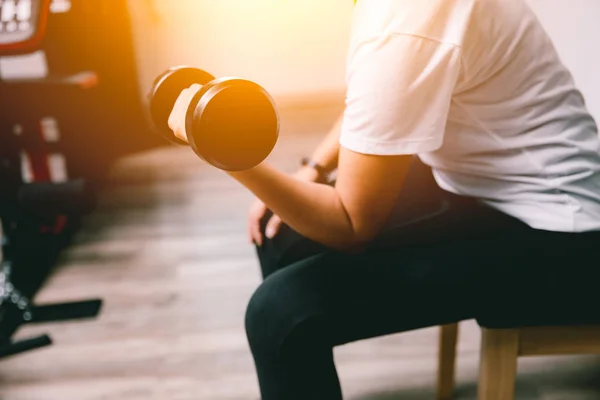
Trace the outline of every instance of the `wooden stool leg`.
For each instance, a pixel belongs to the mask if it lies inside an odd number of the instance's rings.
[[[514,400],[515,384],[517,369],[517,364],[519,345],[519,330],[515,329],[482,329],[482,340],[478,394],[478,400]]]
[[[456,348],[457,347],[458,329],[459,323],[445,325],[440,327],[439,344],[438,373],[437,400],[449,400],[453,398],[455,383]]]

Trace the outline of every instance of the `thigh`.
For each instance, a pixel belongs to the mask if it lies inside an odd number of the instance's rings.
[[[477,319],[486,326],[561,325],[598,323],[600,319],[597,309],[597,284],[600,279],[600,268],[598,268],[598,243],[600,243],[600,232],[574,233],[564,233],[534,230],[518,233],[501,242],[498,251],[492,254],[496,266],[494,274],[487,274],[485,283],[486,289],[477,300],[482,304]]]
[[[473,318],[481,313],[481,297],[500,276],[502,282],[511,281],[508,277],[524,273],[516,265],[523,248],[523,241],[515,240],[513,249],[506,251],[507,240],[530,231],[517,221],[489,208],[478,206],[475,202],[449,197],[436,197],[440,201],[406,202],[405,208],[401,209],[382,235],[361,254],[348,254],[327,250],[278,270],[266,279],[253,297],[249,308],[273,336],[282,341],[300,328],[315,327],[320,337],[331,345],[337,345],[357,340]]]
[[[595,251],[595,244],[581,242],[575,247],[563,238],[555,238],[546,244],[553,246],[552,252],[541,255],[547,235],[532,230],[527,234],[489,236],[470,240],[382,249],[371,249],[359,255],[350,255],[329,251],[298,262],[271,275],[257,291],[252,301],[263,306],[262,320],[274,339],[284,341],[299,330],[311,329],[313,337],[318,337],[329,345],[334,346],[369,338],[492,315],[517,316],[525,320],[541,315],[550,315],[556,312],[556,306],[570,304],[569,309],[591,303],[585,301],[592,292],[572,293],[568,300],[561,296],[569,288],[583,287],[592,277],[598,278],[597,268],[582,263],[575,269],[572,263],[574,247],[579,251],[578,260],[588,259]]]
[[[255,293],[249,306],[260,319],[272,338],[283,342],[300,329],[318,333],[319,340],[326,341],[328,345],[334,346],[358,340],[474,318],[478,313],[478,293],[486,279],[474,253],[482,249],[474,244],[463,243],[463,245],[431,245],[424,247],[409,247],[384,250],[370,250],[358,255],[351,255],[330,251],[303,260],[278,271],[267,278]]]

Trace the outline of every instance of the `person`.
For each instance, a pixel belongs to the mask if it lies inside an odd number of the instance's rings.
[[[346,106],[342,118],[309,160],[293,177],[278,171],[265,162],[250,170],[228,173],[258,197],[250,212],[248,234],[257,247],[265,280],[250,299],[246,316],[246,331],[254,359],[263,400],[342,399],[342,391],[334,361],[333,348],[355,341],[475,318],[514,319],[540,325],[561,314],[586,318],[599,275],[597,263],[592,262],[600,232],[600,146],[596,124],[586,108],[585,101],[542,26],[524,0],[360,0],[356,4],[348,57]],[[170,126],[178,137],[185,138],[184,111],[197,86],[183,92],[171,115]],[[335,169],[335,182],[326,181]]]

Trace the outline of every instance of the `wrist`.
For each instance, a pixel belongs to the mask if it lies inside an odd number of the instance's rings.
[[[294,175],[297,178],[304,181],[322,183],[321,180],[322,180],[321,176],[318,171],[311,167],[307,166],[301,166]]]
[[[322,183],[326,183],[329,178],[330,171],[328,171],[326,167],[310,158],[306,157],[301,159],[302,171],[308,171],[305,173],[313,178],[312,180],[316,182]]]

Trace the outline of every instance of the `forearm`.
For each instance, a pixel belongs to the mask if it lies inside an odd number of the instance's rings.
[[[347,250],[358,244],[356,235],[350,218],[335,188],[327,185],[303,181],[278,171],[264,163],[248,171],[228,173],[251,191],[260,199],[287,224],[303,236],[332,248]]]
[[[310,158],[316,162],[327,170],[332,171],[337,168],[339,156],[340,146],[339,142],[341,131],[343,116],[340,116],[335,123],[328,134],[315,150]]]

